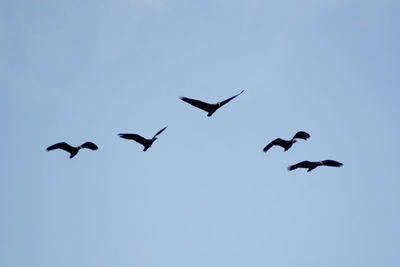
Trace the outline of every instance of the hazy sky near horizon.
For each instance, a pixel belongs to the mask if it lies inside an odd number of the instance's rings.
[[[1,120],[0,237],[0,266],[29,267],[140,266],[144,267],[265,266],[287,267],[333,266],[400,266],[400,177],[398,169],[399,133],[400,1],[377,1],[341,0],[228,1],[132,0],[110,1],[5,1],[0,2],[0,116]],[[220,109],[210,118],[202,111],[179,100],[179,95],[214,103],[239,93],[243,88],[244,93]],[[62,140],[76,146],[90,140],[99,146],[99,151],[82,150],[71,160],[65,151],[44,151],[47,147]],[[269,142],[278,137],[289,139],[299,130],[308,131],[312,138],[297,143],[288,151],[275,147],[266,153],[261,150]],[[332,159],[345,163],[342,168],[320,167],[309,173],[303,169],[287,172],[287,166],[303,160],[321,160]],[[146,153],[138,143],[118,138],[117,133],[137,133],[149,138],[167,124],[166,130]]]

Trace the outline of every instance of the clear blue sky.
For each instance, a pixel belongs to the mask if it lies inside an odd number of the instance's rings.
[[[213,266],[292,267],[400,266],[400,183],[399,166],[400,2],[344,0],[226,1],[132,0],[110,1],[4,1],[0,2],[0,69],[1,167],[0,190],[0,267],[84,267],[88,266],[195,267]],[[205,113],[179,100],[181,95],[214,103],[233,95],[243,89],[244,93],[208,118]],[[298,129],[311,133],[311,139],[295,144],[287,153],[276,147],[264,154],[261,148],[277,137],[289,139]],[[98,151],[81,151],[72,161],[64,151],[45,152],[45,147],[61,141],[76,145],[93,140],[99,147]],[[332,159],[345,163],[342,168],[320,167],[308,174],[304,169],[288,172],[287,166],[300,161]],[[117,133],[130,132],[150,137],[167,124],[167,129],[146,153],[139,144],[118,138]]]

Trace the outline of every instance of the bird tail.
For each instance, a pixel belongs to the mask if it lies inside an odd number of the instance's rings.
[[[315,166],[308,168],[307,172],[309,172],[316,168],[316,166]]]

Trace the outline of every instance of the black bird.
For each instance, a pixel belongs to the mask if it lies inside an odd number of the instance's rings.
[[[97,150],[98,148],[94,143],[90,142],[86,142],[80,146],[76,147],[71,146],[68,144],[64,142],[60,142],[60,143],[55,144],[47,148],[47,151],[50,151],[56,149],[61,149],[66,151],[70,153],[70,157],[68,158],[72,158],[77,154],[79,150],[83,148],[87,148],[93,150]]]
[[[218,102],[215,104],[211,104],[207,103],[197,100],[184,97],[180,97],[180,99],[190,104],[207,112],[208,112],[208,115],[206,116],[212,116],[213,113],[218,109],[230,101],[244,92],[244,90],[243,89],[240,93],[223,101],[219,102]]]
[[[117,134],[122,138],[132,140],[133,140],[143,145],[144,147],[143,151],[146,151],[153,143],[157,138],[157,136],[163,132],[168,126],[166,126],[155,134],[152,139],[147,139],[137,134],[129,134],[125,133]]]
[[[263,151],[266,152],[272,147],[276,145],[280,146],[284,148],[284,151],[287,151],[296,141],[297,143],[296,139],[302,139],[307,140],[310,136],[309,134],[303,131],[300,131],[296,133],[291,140],[284,140],[280,138],[278,138],[271,142],[265,147],[264,147]]]
[[[288,169],[290,171],[294,170],[298,168],[305,168],[309,169],[306,171],[309,172],[319,166],[323,166],[340,167],[344,164],[341,163],[333,160],[326,160],[322,161],[314,162],[307,161],[303,161],[294,165],[289,166]]]

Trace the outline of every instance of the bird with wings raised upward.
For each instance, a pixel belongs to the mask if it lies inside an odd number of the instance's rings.
[[[292,139],[288,140],[284,140],[280,138],[278,138],[269,143],[268,145],[264,147],[263,151],[266,152],[272,147],[278,145],[276,146],[280,146],[284,148],[284,151],[287,151],[293,144],[297,142],[296,138],[297,139],[302,139],[307,140],[310,136],[309,134],[303,131],[299,131],[294,135]]]
[[[137,134],[121,133],[117,135],[121,137],[122,138],[130,140],[133,140],[143,145],[144,147],[143,151],[145,151],[149,148],[150,148],[154,141],[157,140],[157,136],[163,132],[168,126],[166,126],[155,134],[151,139],[147,139]]]
[[[215,104],[211,104],[198,100],[184,97],[180,97],[180,99],[194,106],[207,112],[208,113],[207,116],[211,117],[213,113],[221,107],[244,92],[244,90],[243,89],[240,93],[227,99],[220,102],[218,102]]]

